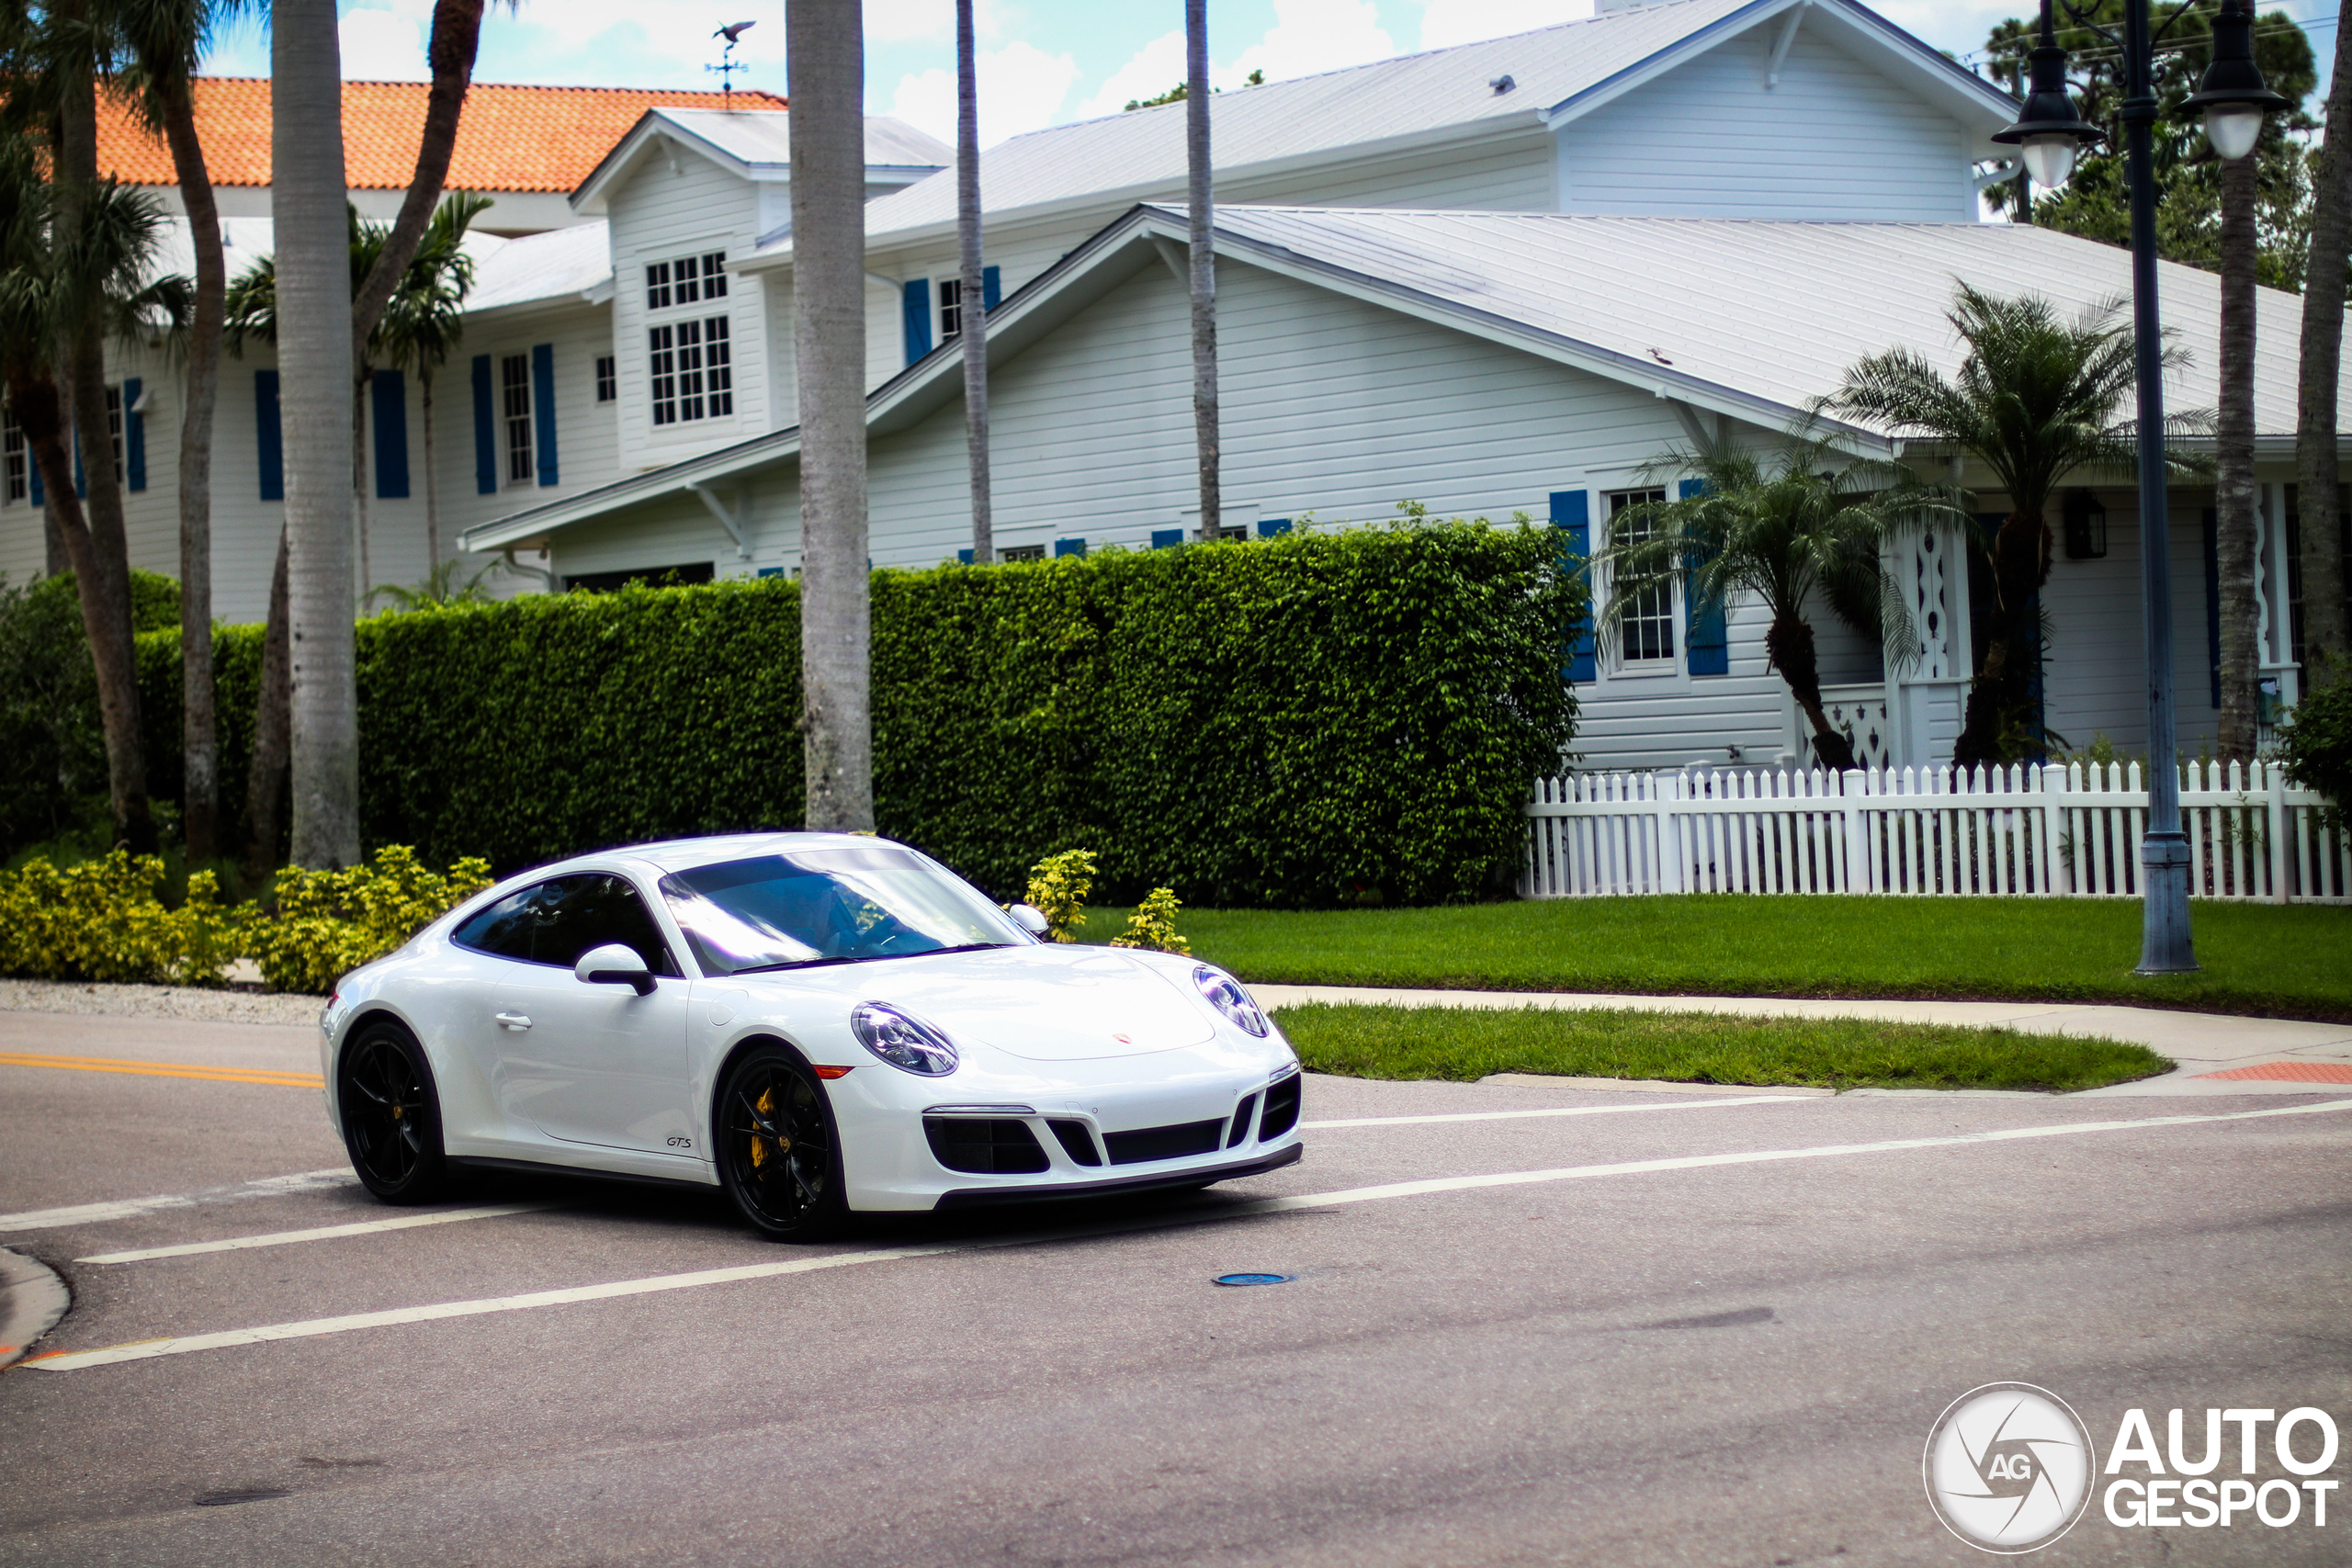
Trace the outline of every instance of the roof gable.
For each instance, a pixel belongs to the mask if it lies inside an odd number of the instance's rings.
[[[616,141],[571,192],[571,204],[580,211],[600,211],[630,170],[660,143],[673,144],[694,152],[741,178],[755,183],[778,182],[789,177],[789,118],[720,110],[655,107],[649,109]],[[952,151],[915,128],[889,116],[868,116],[864,122],[868,182],[882,175],[918,178],[952,162]]]
[[[784,111],[786,99],[763,92],[719,93],[625,88],[559,87],[475,83],[469,90],[447,181],[448,187],[490,192],[570,192],[628,130],[653,107],[716,107],[724,103],[737,115]],[[347,185],[354,189],[405,189],[413,175],[430,85],[419,82],[345,82],[342,97]],[[223,186],[267,186],[272,179],[272,98],[268,79],[198,76],[194,83],[195,111],[211,182]],[[176,186],[176,170],[168,151],[119,96],[101,99],[98,133],[100,167],[130,184]]]

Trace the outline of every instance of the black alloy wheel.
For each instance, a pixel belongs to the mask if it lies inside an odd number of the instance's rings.
[[[745,1218],[768,1239],[798,1242],[821,1240],[840,1231],[847,1218],[841,1162],[831,1117],[821,1090],[805,1065],[781,1047],[756,1047],[735,1064],[728,1077],[719,1107],[719,1168],[726,1189]]]
[[[337,1100],[347,1150],[361,1183],[378,1199],[397,1203],[423,1202],[441,1196],[447,1179],[436,1094],[425,1056],[412,1033],[394,1021],[379,1021],[367,1025],[343,1051],[337,1076]]]

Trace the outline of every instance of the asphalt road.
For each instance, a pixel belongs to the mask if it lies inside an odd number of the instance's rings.
[[[892,1222],[821,1249],[764,1245],[711,1201],[582,1182],[484,1185],[442,1209],[525,1206],[517,1213],[172,1257],[95,1262],[111,1255],[397,1218],[344,1179],[252,1185],[340,1166],[314,1090],[267,1083],[0,1065],[0,1240],[65,1274],[74,1303],[44,1353],[385,1313],[399,1321],[93,1364],[64,1356],[0,1372],[0,1563],[940,1564],[1965,1563],[1984,1561],[1933,1517],[1921,1487],[1921,1448],[1939,1411],[1977,1384],[2028,1381],[2069,1401],[2105,1456],[2127,1408],[2188,1408],[2195,1445],[2204,1407],[2324,1408],[2352,1429],[2352,1097],[2325,1093],[2182,1100],[1670,1095],[1549,1087],[1309,1081],[1305,1162],[1204,1196],[982,1220]],[[307,1030],[0,1014],[0,1050],[316,1072]],[[2040,1562],[2271,1563],[2352,1562],[2352,1499],[2338,1492],[2326,1526],[2147,1529],[2109,1524],[2097,1503]],[[52,1224],[36,1211],[166,1196],[191,1200]],[[697,1283],[667,1276],[840,1258],[838,1265]],[[511,1298],[624,1281],[664,1287],[533,1305]],[[1227,1290],[1209,1281],[1237,1269],[1295,1275],[1283,1285]],[[1449,1186],[1453,1179],[1562,1171],[1544,1179]],[[2256,1480],[2283,1477],[2264,1439]]]

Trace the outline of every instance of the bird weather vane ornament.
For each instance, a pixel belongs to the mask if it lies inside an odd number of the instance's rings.
[[[734,73],[750,69],[748,65],[734,59],[734,52],[742,34],[756,24],[752,19],[721,27],[711,36],[726,40],[721,63],[705,66],[706,71],[721,74],[723,96],[731,98],[731,77]]]

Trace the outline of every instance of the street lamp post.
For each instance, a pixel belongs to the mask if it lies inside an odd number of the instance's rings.
[[[2126,83],[2118,115],[2125,128],[2137,368],[2137,456],[2148,706],[2149,811],[2141,851],[2144,908],[2141,975],[2196,971],[2188,910],[2189,854],[2180,818],[2174,682],[2170,570],[2163,403],[2154,186],[2151,158],[2152,129],[2158,114],[2152,63],[2155,41],[2149,0],[2126,0],[2123,35],[2119,39],[2064,0],[2071,17],[2120,46]],[[2267,88],[2252,56],[2251,20],[2237,0],[2224,0],[2212,26],[2212,60],[2187,107],[2201,111],[2212,150],[2225,161],[2250,155],[2258,138],[2264,114],[2286,102]],[[2046,187],[2064,181],[2079,151],[2103,135],[2079,118],[2066,87],[2067,52],[2055,42],[2052,0],[2041,0],[2040,45],[2030,52],[2030,89],[2018,121],[1993,139],[2018,147],[2036,185]],[[2185,6],[2166,19],[2166,28],[2188,9]]]

